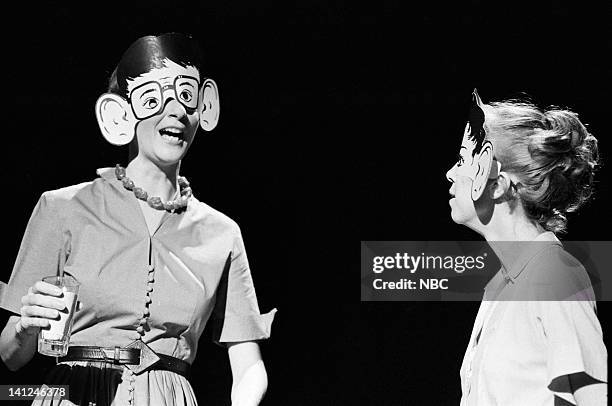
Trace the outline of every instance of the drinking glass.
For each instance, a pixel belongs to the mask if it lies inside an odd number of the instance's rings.
[[[63,297],[61,298],[65,304],[65,309],[59,312],[59,318],[55,320],[50,320],[50,328],[41,328],[38,337],[38,352],[45,355],[58,357],[62,357],[67,354],[71,333],[74,316],[76,309],[79,284],[73,276],[69,275],[61,276],[48,276],[43,278],[43,281],[54,285],[60,288],[63,292]]]

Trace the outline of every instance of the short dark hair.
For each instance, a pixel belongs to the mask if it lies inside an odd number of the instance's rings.
[[[117,94],[127,99],[127,81],[154,69],[163,67],[163,60],[167,58],[184,67],[191,66],[195,67],[203,75],[203,57],[198,43],[189,34],[173,33],[167,33],[156,36],[145,36],[138,39],[130,45],[113,71],[109,80],[108,92]]]

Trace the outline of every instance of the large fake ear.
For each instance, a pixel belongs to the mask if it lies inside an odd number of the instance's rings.
[[[219,95],[218,88],[214,80],[210,79],[206,79],[202,85],[200,92],[200,101],[198,109],[200,118],[200,125],[203,130],[210,131],[214,129],[218,123],[220,111]]]
[[[95,109],[99,127],[105,139],[110,143],[114,145],[124,145],[130,143],[135,134],[135,125],[136,121],[130,108],[126,100],[116,94],[110,93],[105,93],[99,97],[96,103]]]
[[[471,196],[473,201],[479,200],[484,190],[491,171],[493,160],[493,147],[490,141],[484,141],[481,151],[474,158],[474,164],[476,167],[475,175],[472,184]]]

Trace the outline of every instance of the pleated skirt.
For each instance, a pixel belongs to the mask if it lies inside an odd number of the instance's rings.
[[[38,406],[68,406],[72,405],[95,406],[197,406],[197,402],[189,381],[184,377],[171,371],[161,370],[146,371],[138,375],[134,375],[127,367],[106,362],[76,361],[60,363],[50,370],[45,380],[46,384],[51,387],[55,385],[68,385],[68,397],[63,399],[50,395],[37,397],[31,405]]]

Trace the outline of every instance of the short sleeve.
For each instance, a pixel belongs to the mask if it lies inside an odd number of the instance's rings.
[[[215,306],[213,313],[213,338],[216,344],[235,342],[263,340],[270,337],[272,323],[277,310],[273,309],[264,315],[260,313],[253,282],[241,233],[239,228],[233,241],[233,247],[218,288]]]
[[[601,326],[595,313],[595,302],[587,300],[581,301],[539,301],[535,303],[546,345],[547,357],[547,379],[549,389],[553,391],[561,397],[566,398],[572,390],[560,384],[564,380],[556,379],[568,375],[582,372],[599,381],[607,382],[607,351],[604,344]]]
[[[52,199],[45,192],[39,200],[28,222],[11,276],[7,285],[0,286],[0,307],[19,315],[22,306],[21,299],[32,285],[46,276],[59,274],[59,270],[65,261],[66,249],[61,225],[58,219],[57,210],[53,208]]]

